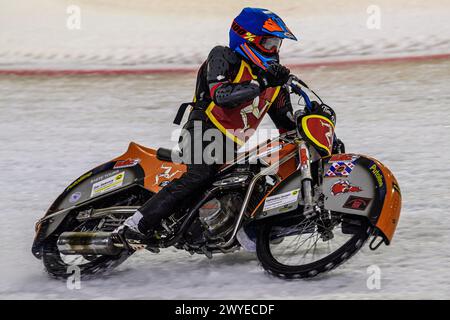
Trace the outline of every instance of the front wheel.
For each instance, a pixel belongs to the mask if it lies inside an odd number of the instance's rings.
[[[273,275],[284,278],[309,278],[334,269],[358,252],[374,231],[365,218],[347,216],[336,214],[329,214],[309,219],[303,218],[277,218],[266,222],[260,226],[257,241],[257,255],[264,269]]]

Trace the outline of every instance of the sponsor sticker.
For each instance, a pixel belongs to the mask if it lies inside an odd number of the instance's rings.
[[[108,177],[110,177],[118,173],[120,171],[116,170],[118,171],[112,171],[104,174],[100,176],[98,176],[90,180],[91,185],[92,184],[98,182],[107,178]]]
[[[114,166],[113,169],[121,169],[125,168],[132,167],[140,163],[141,160],[140,159],[136,159],[128,158],[130,159],[122,160],[118,160]]]
[[[267,197],[265,201],[263,210],[266,211],[276,208],[285,206],[286,205],[297,202],[298,200],[300,188],[293,190],[276,195]]]
[[[370,203],[372,199],[368,198],[354,196],[350,196],[342,207],[355,210],[359,210],[363,211],[367,208]]]
[[[75,203],[76,202],[81,198],[82,194],[81,192],[76,192],[72,194],[71,195],[69,199],[70,204],[71,203]]]
[[[329,162],[345,161],[349,161],[353,162],[359,158],[360,157],[355,155],[349,154],[335,154],[330,157]]]
[[[67,188],[66,190],[68,191],[92,175],[92,172],[89,172],[85,174],[80,177],[75,181],[68,187]]]
[[[118,188],[122,186],[124,181],[125,172],[121,172],[99,181],[93,184],[91,193],[91,197],[93,197],[107,192],[114,189]]]
[[[300,150],[300,156],[301,168],[304,170],[306,170],[308,165],[309,159],[307,153],[307,149],[302,147]]]
[[[383,175],[381,173],[376,164],[374,164],[369,168],[371,172],[374,176],[377,182],[379,188],[383,187],[384,183]]]
[[[165,170],[155,176],[155,183],[152,185],[158,185],[164,181],[161,182],[160,179],[162,179],[171,180],[176,174],[180,173],[180,170],[176,170],[175,172],[171,172],[173,168],[174,167],[169,166],[164,163],[161,165],[161,169]]]
[[[336,177],[343,176],[348,177],[351,172],[355,166],[353,162],[348,162],[339,161],[332,163],[328,171],[326,172],[325,177]]]
[[[361,192],[362,190],[363,189],[358,186],[353,185],[348,181],[350,180],[343,180],[339,179],[338,181],[334,183],[331,187],[331,192],[333,196],[336,196],[341,194],[357,192]]]

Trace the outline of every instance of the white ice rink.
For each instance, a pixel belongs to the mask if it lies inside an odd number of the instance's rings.
[[[240,11],[244,5],[268,8],[281,15],[295,35],[299,36],[299,42],[287,41],[283,43],[283,61],[289,63],[303,63],[386,57],[411,56],[450,53],[450,0],[303,0],[277,1],[265,0],[253,1],[227,0],[225,6],[223,1],[197,0],[193,1],[171,0],[34,0],[31,5],[29,0],[0,0],[0,69],[59,68],[71,69],[102,68],[126,68],[196,66],[201,63],[214,45],[227,43],[229,28],[232,20]],[[80,29],[68,29],[67,24],[74,26],[72,16],[66,10],[73,5],[78,6],[80,14]]]
[[[346,143],[349,151],[371,155],[389,166],[397,177],[403,192],[403,209],[397,233],[391,246],[372,252],[365,248],[347,264],[326,276],[309,281],[286,282],[266,275],[252,254],[241,252],[216,257],[212,260],[169,249],[158,255],[140,253],[130,259],[109,277],[82,282],[82,290],[69,291],[64,282],[51,279],[45,274],[41,263],[31,255],[30,248],[34,233],[34,223],[44,212],[57,195],[77,176],[95,166],[114,157],[124,151],[131,140],[150,146],[171,146],[170,131],[176,127],[170,124],[178,103],[190,98],[194,85],[193,75],[159,77],[153,76],[41,78],[0,77],[1,158],[0,201],[3,207],[0,237],[0,296],[15,298],[300,298],[450,298],[450,217],[448,213],[450,169],[447,164],[450,154],[448,139],[450,132],[449,103],[450,62],[439,63],[397,64],[336,69],[328,68],[295,71],[315,87],[338,113],[337,133]],[[367,290],[367,266],[377,264],[382,270],[381,290]],[[272,126],[268,118],[263,126]]]
[[[65,282],[48,278],[40,261],[32,256],[30,249],[34,235],[34,223],[68,184],[85,171],[122,153],[131,140],[151,147],[171,146],[172,121],[179,103],[190,100],[195,86],[195,73],[178,75],[35,77],[0,76],[0,204],[0,298],[30,299],[67,298],[103,299],[108,298],[178,298],[233,299],[237,298],[310,299],[342,298],[383,299],[450,298],[450,215],[448,211],[450,200],[450,145],[448,141],[450,134],[450,60],[424,62],[299,69],[292,70],[313,86],[337,113],[337,135],[345,141],[348,151],[370,155],[385,163],[398,178],[403,197],[402,215],[392,245],[373,252],[366,248],[344,265],[329,274],[307,281],[285,281],[266,275],[253,254],[242,252],[208,258],[168,249],[156,255],[144,251],[133,256],[109,276],[82,282],[82,290],[68,290]],[[58,10],[62,9],[64,23],[66,1],[39,0],[47,5],[51,14],[45,24],[45,11],[27,10],[22,1],[8,2],[1,0],[0,23],[9,25],[14,21],[3,13],[13,10],[24,10],[40,22],[33,28],[20,25],[9,34],[0,27],[0,68],[123,67],[130,61],[130,66],[144,67],[151,63],[176,65],[180,61],[158,53],[166,51],[165,38],[156,38],[155,43],[140,41],[149,25],[143,17],[131,9],[91,12],[106,19],[114,17],[114,23],[107,19],[92,33],[74,36],[73,41],[63,42],[65,32],[54,28]],[[386,17],[399,17],[395,20],[388,19],[380,43],[356,26],[346,34],[337,31],[347,29],[350,14],[356,19],[358,10],[362,10],[361,24],[365,24],[367,3],[361,6],[355,1],[346,1],[349,7],[334,7],[334,13],[342,13],[343,19],[335,14],[324,20],[324,12],[310,1],[305,2],[312,10],[304,12],[302,6],[282,7],[279,13],[294,21],[293,30],[301,34],[300,51],[286,44],[287,58],[294,62],[328,58],[349,58],[355,51],[357,56],[389,56],[406,53],[405,48],[419,54],[448,53],[449,24],[440,19],[449,16],[448,1],[408,1],[414,5],[402,11],[394,11],[407,1],[399,1],[389,7],[386,0],[379,2],[387,8]],[[181,64],[199,64],[216,40],[206,35],[195,48],[188,36],[185,43],[191,46]],[[199,25],[225,39],[229,18],[224,16],[214,26],[211,18],[205,18]],[[367,289],[367,267],[377,265],[381,270],[381,289]],[[161,1],[154,18],[155,28],[160,28],[170,17],[182,15],[178,9],[166,15],[167,9]],[[123,26],[116,36],[101,44],[98,37],[107,33],[108,26]],[[130,29],[130,14],[140,27],[135,36],[127,39]],[[351,42],[356,48],[365,48],[362,41],[367,41],[367,55],[344,45]],[[195,20],[189,15],[182,18],[194,22],[210,13],[206,8],[203,16],[199,10]],[[175,24],[177,40],[183,41],[183,30]],[[238,5],[234,3],[223,12],[232,15]],[[399,20],[409,22],[409,27],[397,28]],[[388,44],[393,42],[399,52],[390,52]],[[122,47],[125,59],[112,49]],[[20,41],[20,35],[27,35],[30,41]],[[262,127],[273,126],[267,118]],[[331,21],[332,27],[324,27],[324,21]],[[170,49],[179,54],[179,46]],[[89,28],[89,16],[84,21]],[[145,49],[138,55],[139,46]]]

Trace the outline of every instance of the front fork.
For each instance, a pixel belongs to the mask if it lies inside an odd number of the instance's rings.
[[[297,169],[301,170],[300,171],[300,175],[302,191],[302,200],[304,207],[304,215],[309,218],[320,212],[320,208],[314,202],[313,188],[312,185],[311,162],[310,160],[311,156],[307,145],[305,141],[299,139],[297,142],[298,147],[299,159],[299,164]]]
[[[328,214],[330,213],[326,211],[322,211],[315,198],[312,184],[313,181],[311,171],[311,156],[307,145],[303,140],[297,140],[299,156],[299,165],[297,169],[300,169],[301,184],[302,190],[302,199],[304,206],[303,214],[307,219],[317,216],[321,219],[321,223],[318,226],[318,230],[321,234],[320,236],[323,241],[328,241],[334,237],[332,230],[328,227],[332,226]]]

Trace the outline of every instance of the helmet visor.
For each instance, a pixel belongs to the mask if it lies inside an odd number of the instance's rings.
[[[267,52],[272,53],[278,53],[282,43],[282,39],[277,37],[262,37],[262,38],[259,44],[262,49]]]

